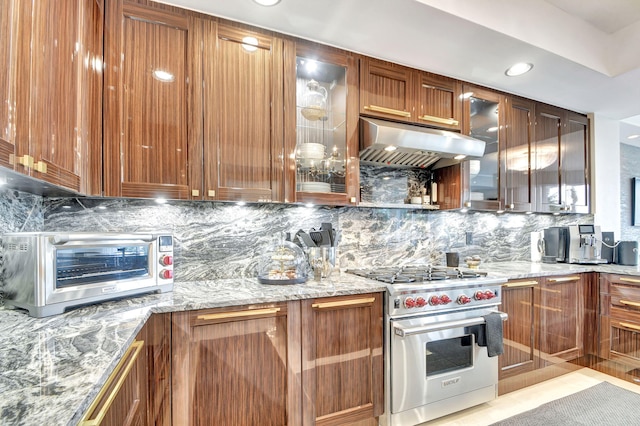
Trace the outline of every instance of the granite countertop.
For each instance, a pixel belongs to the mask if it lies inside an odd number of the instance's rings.
[[[276,286],[259,284],[254,278],[176,283],[171,293],[149,295],[98,304],[73,310],[65,314],[41,319],[32,318],[21,312],[0,308],[0,387],[0,425],[48,424],[59,425],[76,424],[89,406],[121,357],[151,314],[241,305],[385,291],[386,287],[381,283],[342,272],[333,274],[331,278],[320,283],[310,281],[304,284]],[[481,264],[481,269],[491,276],[515,279],[596,271],[640,276],[640,268],[615,265],[580,265],[509,262]]]

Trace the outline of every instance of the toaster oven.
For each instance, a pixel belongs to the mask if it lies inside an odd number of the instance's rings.
[[[114,233],[75,233],[41,232],[37,233],[15,233],[2,235],[4,272],[4,302],[7,307],[25,309],[33,317],[43,317],[62,313],[70,308],[112,299],[152,292],[165,292],[173,290],[173,238],[170,234]]]

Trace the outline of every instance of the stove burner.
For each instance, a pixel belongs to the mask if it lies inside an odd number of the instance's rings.
[[[352,269],[345,272],[391,284],[408,283],[419,283],[452,279],[468,279],[481,277],[488,275],[484,272],[470,271],[457,268],[449,268],[441,266],[425,265],[408,265],[400,267],[380,267],[368,269]]]

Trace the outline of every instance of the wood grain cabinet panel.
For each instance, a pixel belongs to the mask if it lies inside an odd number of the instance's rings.
[[[539,304],[539,281],[534,279],[512,281],[502,286],[502,304],[500,309],[508,314],[508,319],[504,324],[503,334],[504,340],[504,352],[499,358],[499,379],[503,379],[535,370],[539,366],[538,339],[537,324],[539,324],[539,312],[537,308]]]
[[[625,365],[640,366],[640,277],[609,274],[601,274],[600,291],[601,308],[600,323],[600,343],[599,354],[601,358],[618,361]]]
[[[172,318],[172,384],[173,396],[172,413],[174,425],[300,425],[299,367],[300,363],[299,338],[299,301],[266,305],[175,313]]]
[[[200,163],[201,127],[200,114],[201,84],[196,83],[200,79],[201,22],[182,10],[162,6],[150,6],[130,3],[123,0],[115,0],[107,2],[105,39],[104,114],[104,143],[105,195],[127,197],[160,197],[176,199],[189,199],[193,189],[200,191],[202,182],[195,181],[190,174],[190,164],[197,168]]]
[[[401,121],[414,121],[415,117],[414,104],[415,103],[413,70],[402,66],[366,57],[361,60],[360,71],[360,113],[362,114]]]
[[[382,298],[380,294],[363,294],[355,296],[308,300],[302,301],[302,319],[303,339],[302,343],[303,375],[302,379],[303,393],[303,425],[336,425],[374,418],[382,414],[383,409]]]
[[[460,130],[462,125],[462,84],[460,81],[445,77],[427,73],[419,73],[415,76],[418,80],[416,85],[417,91],[417,110],[416,119],[418,123],[454,130]]]
[[[35,2],[26,2],[7,0],[0,7],[0,22],[2,45],[0,52],[3,62],[3,69],[0,73],[0,165],[76,192],[99,195],[101,189],[102,79],[103,0],[64,1],[46,0]]]
[[[270,202],[282,200],[284,167],[283,159],[282,112],[283,106],[282,41],[267,32],[261,32],[245,26],[207,21],[205,25],[204,62],[204,155],[205,196],[209,199]]]

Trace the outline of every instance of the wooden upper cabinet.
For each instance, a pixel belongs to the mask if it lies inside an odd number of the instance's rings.
[[[532,162],[535,158],[534,143],[535,102],[513,97],[507,97],[505,101],[506,114],[505,141],[501,149],[501,190],[505,210],[512,211],[523,211],[528,212],[533,211],[534,195],[534,186],[532,170]]]
[[[0,72],[0,165],[76,192],[99,195],[101,187],[102,83],[103,1],[89,0],[46,0],[35,2],[10,1],[3,1],[0,7],[0,36],[2,43],[0,50],[3,66]]]
[[[301,421],[299,377],[300,373],[300,306],[298,301],[275,304],[172,313],[172,413],[174,425],[299,425]]]
[[[417,122],[434,126],[455,130],[461,129],[462,123],[462,85],[459,81],[446,77],[425,73],[417,73],[416,77],[418,80],[416,85],[417,91],[417,111],[416,118]]]
[[[200,60],[201,22],[183,11],[163,5],[151,6],[134,4],[121,0],[114,0],[106,3],[104,102],[104,193],[108,196],[133,197],[161,197],[175,199],[189,199],[194,189],[199,194],[202,182],[190,175],[189,166],[201,165],[201,89]]]
[[[402,121],[415,121],[415,113],[414,109],[415,99],[413,84],[414,84],[414,70],[395,64],[365,57],[361,60],[360,93],[360,113],[367,115]]]
[[[357,58],[346,52],[314,44],[285,40],[285,75],[284,82],[285,104],[284,130],[285,144],[285,202],[318,203],[332,205],[353,205],[358,201],[359,193],[358,99],[357,94],[358,71]]]
[[[536,185],[536,211],[545,212],[559,212],[588,213],[590,208],[589,137],[588,120],[586,116],[544,104],[537,104],[536,111],[535,159],[534,161]]]
[[[282,112],[283,108],[282,41],[267,32],[263,32],[243,26],[206,21],[203,62],[204,78],[204,164],[205,198],[240,201],[281,201],[283,197],[283,155]]]
[[[348,424],[372,419],[381,415],[384,409],[383,359],[382,355],[383,323],[382,293],[374,293],[343,297],[335,297],[302,301],[302,346],[303,374],[302,378],[303,396],[303,425],[329,425]]]

